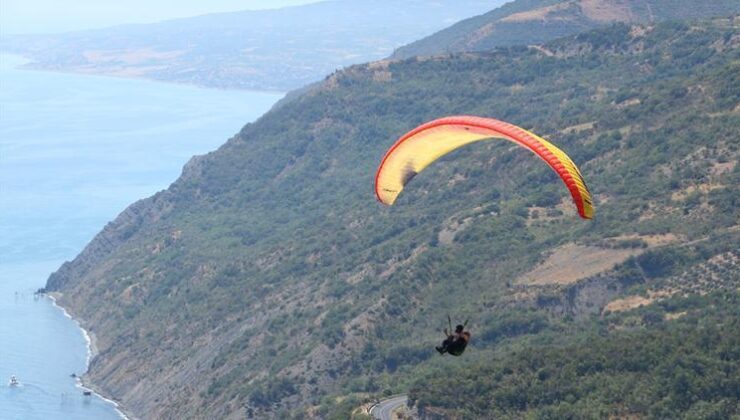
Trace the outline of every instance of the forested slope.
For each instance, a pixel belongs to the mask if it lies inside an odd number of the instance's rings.
[[[89,378],[133,413],[154,418],[311,415],[344,418],[361,400],[386,393],[408,391],[426,415],[522,415],[528,410],[561,410],[553,413],[652,413],[662,396],[660,389],[626,411],[622,400],[600,399],[598,410],[581,405],[609,392],[568,390],[574,358],[603,361],[607,350],[640,358],[639,343],[673,343],[650,357],[673,356],[684,349],[735,380],[738,360],[730,338],[737,329],[738,243],[739,49],[738,20],[725,18],[707,22],[612,27],[552,42],[538,49],[514,47],[483,53],[367,64],[333,74],[315,88],[245,127],[216,152],[193,159],[172,187],[136,204],[110,223],[74,261],[64,264],[48,281],[49,290],[64,292],[60,302],[96,334],[100,354],[93,360]],[[505,142],[490,142],[461,149],[417,176],[392,208],[382,207],[373,196],[373,175],[384,152],[399,135],[425,121],[452,113],[488,116],[517,123],[555,142],[578,163],[596,198],[596,216],[590,223],[576,217],[566,190],[551,170],[528,152]],[[433,349],[449,312],[456,318],[472,317],[473,342],[463,359],[441,358]],[[737,413],[737,394],[697,394],[687,410],[710,404]],[[532,380],[533,375],[558,388],[535,404],[516,381]],[[706,347],[691,324],[713,324],[706,337],[730,352]],[[616,362],[592,369],[605,380],[628,369]],[[659,304],[675,299],[677,307],[634,312],[635,302]],[[669,373],[651,365],[637,373],[670,383]],[[523,395],[520,403],[499,403],[499,392]],[[474,383],[448,399],[449,383]],[[681,298],[712,293],[690,308]],[[513,378],[511,382],[489,381],[489,376]]]
[[[400,48],[393,53],[393,58],[406,58],[414,56],[473,51],[485,51],[500,46],[538,44],[615,23],[652,23],[661,21],[694,19],[740,13],[740,3],[733,0],[722,0],[706,2],[688,0],[515,0],[487,13],[464,20],[427,37]]]

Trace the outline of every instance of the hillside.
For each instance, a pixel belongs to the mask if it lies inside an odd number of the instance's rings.
[[[740,296],[735,292],[667,299],[645,308],[636,309],[625,314],[610,314],[576,331],[563,328],[559,333],[541,333],[534,338],[514,344],[500,344],[501,349],[474,355],[459,363],[456,370],[435,368],[418,380],[409,395],[426,418],[613,418],[728,419],[738,415],[738,391],[740,384],[740,321]],[[533,325],[510,323],[508,329],[526,334],[531,332]],[[735,288],[738,279],[735,265]]]
[[[60,301],[96,335],[99,352],[88,375],[102,393],[120,400],[129,412],[154,418],[208,417],[231,418],[300,415],[342,418],[365,398],[408,390],[424,413],[477,413],[498,409],[475,401],[491,395],[488,390],[460,394],[456,399],[437,398],[446,388],[428,375],[455,368],[459,359],[488,375],[511,359],[530,369],[519,355],[500,360],[500,354],[559,339],[567,352],[602,358],[590,345],[592,337],[629,347],[646,337],[662,341],[643,315],[631,312],[632,301],[655,304],[714,292],[731,299],[738,289],[738,162],[740,18],[707,22],[630,26],[622,24],[549,43],[540,49],[506,48],[484,53],[377,63],[352,67],[328,77],[321,85],[246,126],[217,151],[193,159],[170,188],[135,204],[108,225],[74,261],[66,263],[48,280],[48,289],[64,293]],[[490,116],[519,124],[559,144],[578,163],[596,198],[596,218],[590,223],[578,219],[554,173],[524,150],[497,141],[464,148],[418,175],[391,209],[374,202],[373,175],[382,155],[397,137],[424,121],[452,113]],[[693,319],[727,319],[713,327],[720,335],[736,329],[736,312],[710,302],[661,310],[675,342],[698,356],[731,361],[729,374],[737,376],[737,353],[710,354],[693,339],[681,340]],[[474,340],[464,359],[440,358],[433,349],[449,312],[456,319],[470,316]],[[562,355],[554,350],[541,356],[544,367],[559,363]],[[599,317],[610,304],[614,322],[599,325]],[[620,413],[619,401],[600,401],[607,412]],[[645,414],[658,402],[647,399],[633,411]],[[729,407],[737,407],[737,395],[724,395]],[[649,371],[672,386],[666,372]],[[467,380],[461,370],[450,380]],[[501,385],[504,392],[518,392],[516,387]],[[713,404],[699,396],[692,404]],[[554,369],[552,380],[564,381]]]
[[[733,0],[723,0],[707,2],[698,2],[687,0],[538,0],[514,0],[485,14],[467,19],[427,37],[400,48],[391,57],[395,59],[408,58],[414,56],[473,51],[485,51],[500,46],[540,44],[565,36],[572,35],[614,23],[648,23],[671,20],[694,19],[740,13],[740,3]]]
[[[445,0],[432,2],[417,0],[400,2],[388,0],[333,0],[280,9],[213,14],[152,24],[124,25],[106,29],[37,36],[10,36],[0,40],[0,50],[23,55],[33,61],[25,68],[127,77],[138,77],[170,82],[188,83],[211,87],[286,91],[317,81],[340,67],[387,57],[395,48],[429,34],[462,19],[487,11],[498,3],[481,0]]]

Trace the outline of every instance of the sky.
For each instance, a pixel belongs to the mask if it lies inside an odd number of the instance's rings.
[[[169,19],[221,12],[285,7],[315,2],[319,0],[0,0],[0,33],[9,34],[52,33],[84,29],[91,29],[129,23],[150,23]]]

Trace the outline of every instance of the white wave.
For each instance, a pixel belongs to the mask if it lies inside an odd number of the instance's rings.
[[[51,301],[53,306],[61,310],[64,316],[72,320],[81,331],[86,343],[87,352],[86,365],[86,369],[88,369],[93,356],[93,343],[90,334],[81,325],[79,321],[75,319],[68,313],[66,309],[57,304],[55,296],[47,295]],[[81,379],[78,375],[76,378],[76,387],[84,392],[89,392],[103,401],[112,405],[122,420],[131,420],[120,410],[120,404],[114,400],[106,397],[87,387],[82,383]]]

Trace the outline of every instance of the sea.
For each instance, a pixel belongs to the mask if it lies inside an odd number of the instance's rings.
[[[150,196],[175,181],[190,158],[216,149],[249,122],[258,118],[284,95],[278,92],[228,91],[131,79],[35,71],[21,69],[24,58],[0,54],[0,419],[46,420],[65,419],[118,419],[124,417],[114,402],[97,395],[85,396],[78,377],[86,372],[91,357],[88,336],[52,299],[34,293],[63,262],[74,258],[103,226],[136,200]],[[11,375],[16,377],[21,385],[9,386]]]

